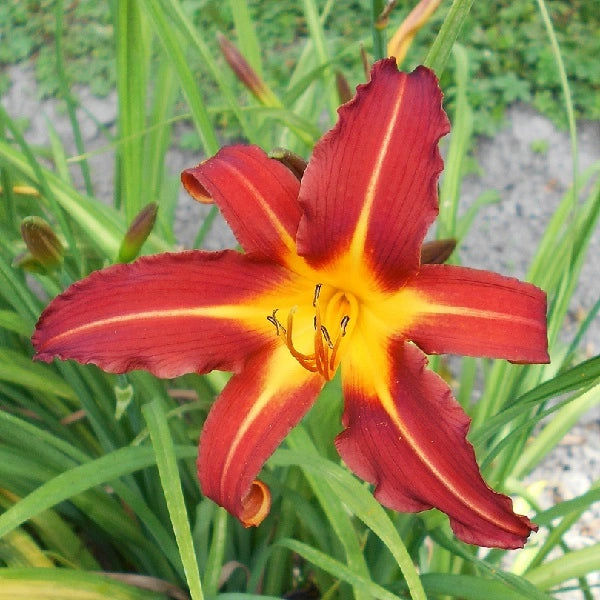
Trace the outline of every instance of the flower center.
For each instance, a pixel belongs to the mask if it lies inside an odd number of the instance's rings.
[[[284,326],[277,315],[279,309],[275,309],[266,319],[275,326],[276,333],[285,343],[293,357],[307,370],[320,373],[325,379],[331,380],[335,374],[343,353],[343,347],[347,344],[349,336],[356,323],[358,312],[358,303],[353,295],[337,289],[316,284],[312,305],[294,306],[289,310]],[[309,351],[301,352],[298,347],[307,347]]]

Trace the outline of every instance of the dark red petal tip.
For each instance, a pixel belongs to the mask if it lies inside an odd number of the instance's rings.
[[[435,74],[423,66],[408,74],[399,72],[392,58],[374,64],[370,82],[358,87],[355,98],[340,108],[338,124],[318,142],[302,179],[299,200],[304,212],[297,234],[298,251],[315,267],[332,262],[347,253],[361,261],[366,261],[378,280],[386,287],[397,289],[409,275],[417,271],[420,260],[420,247],[426,232],[438,212],[437,181],[443,165],[437,146],[439,138],[449,132],[449,122],[442,108],[442,96]]]
[[[377,352],[372,349],[373,363],[378,365],[377,372],[351,365],[343,373],[343,383],[346,402],[343,423],[346,428],[336,439],[336,446],[347,465],[361,477],[376,485],[375,496],[383,505],[398,511],[415,512],[435,507],[448,514],[454,533],[465,542],[482,546],[509,548],[521,548],[531,532],[538,528],[526,518],[513,512],[511,499],[490,489],[480,475],[473,448],[465,439],[470,421],[443,380],[434,373],[425,369],[426,359],[418,348],[405,342],[392,343],[387,354],[377,357]]]
[[[270,493],[266,485],[256,478],[264,463],[289,432],[299,421],[314,402],[323,384],[322,377],[306,370],[292,357],[285,346],[276,341],[273,345],[251,357],[243,371],[232,378],[214,404],[204,425],[200,439],[198,463],[198,474],[203,494],[225,508],[247,527],[257,525],[267,516],[270,506]]]

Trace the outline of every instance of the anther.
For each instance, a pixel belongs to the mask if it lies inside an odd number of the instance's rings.
[[[313,300],[312,306],[315,307],[320,294],[320,292],[322,285],[321,283],[320,283],[315,286],[315,290]]]
[[[346,335],[346,328],[351,318],[347,315],[342,318],[340,325],[341,329],[341,335],[344,336]]]
[[[280,335],[280,331],[284,334],[286,334],[286,329],[279,321],[276,316],[276,312],[277,313],[279,309],[274,309],[272,315],[266,316],[267,320],[275,326],[277,335]]]
[[[321,325],[321,331],[324,338],[326,342],[330,349],[333,349],[334,347],[329,334],[328,331],[324,325]]]

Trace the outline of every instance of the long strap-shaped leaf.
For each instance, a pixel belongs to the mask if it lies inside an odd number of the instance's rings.
[[[175,448],[169,429],[168,422],[159,400],[155,400],[143,407],[143,413],[148,425],[164,494],[191,595],[193,600],[203,600],[204,598],[192,536],[180,481]]]
[[[383,542],[388,548],[394,557],[406,580],[411,596],[415,600],[426,600],[426,596],[418,575],[406,548],[396,529],[382,507],[367,489],[347,471],[331,462],[316,456],[307,456],[298,452],[278,450],[268,463],[272,465],[297,465],[317,479],[324,481],[338,497],[342,499],[344,505],[370,528]]]

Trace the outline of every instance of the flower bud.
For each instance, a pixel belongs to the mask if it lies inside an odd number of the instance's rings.
[[[376,19],[374,25],[377,30],[381,30],[385,29],[388,25],[389,21],[389,17],[393,9],[397,3],[397,0],[388,0],[383,10],[380,15]]]
[[[336,71],[336,85],[339,99],[341,104],[344,104],[351,100],[354,95],[349,85],[347,80],[344,76],[340,71]]]
[[[37,262],[45,270],[52,271],[62,264],[64,253],[63,245],[48,223],[43,218],[36,216],[31,216],[24,218],[21,224],[21,234],[30,254],[30,258],[24,255],[20,258],[19,266],[27,268],[32,266],[32,260]]]
[[[26,271],[32,273],[42,274],[44,275],[48,274],[49,270],[42,265],[29,251],[25,251],[14,258],[12,262],[12,266]]]
[[[442,239],[423,243],[421,250],[421,264],[442,264],[448,260],[452,254],[455,248],[457,243],[455,239]]]
[[[130,262],[137,257],[144,243],[153,229],[156,219],[158,208],[157,203],[150,203],[140,211],[131,224],[122,241],[117,258],[117,262],[125,263]]]
[[[269,153],[269,157],[279,161],[283,164],[300,180],[301,180],[307,165],[307,162],[300,156],[286,149],[279,147],[275,148]]]
[[[416,34],[427,22],[441,2],[441,0],[421,0],[408,15],[401,24],[388,44],[387,50],[388,56],[395,57],[398,65],[402,62]]]
[[[237,77],[248,90],[265,106],[280,106],[278,99],[258,74],[243,56],[235,45],[219,32],[217,35],[217,40],[220,46],[222,54]]]

